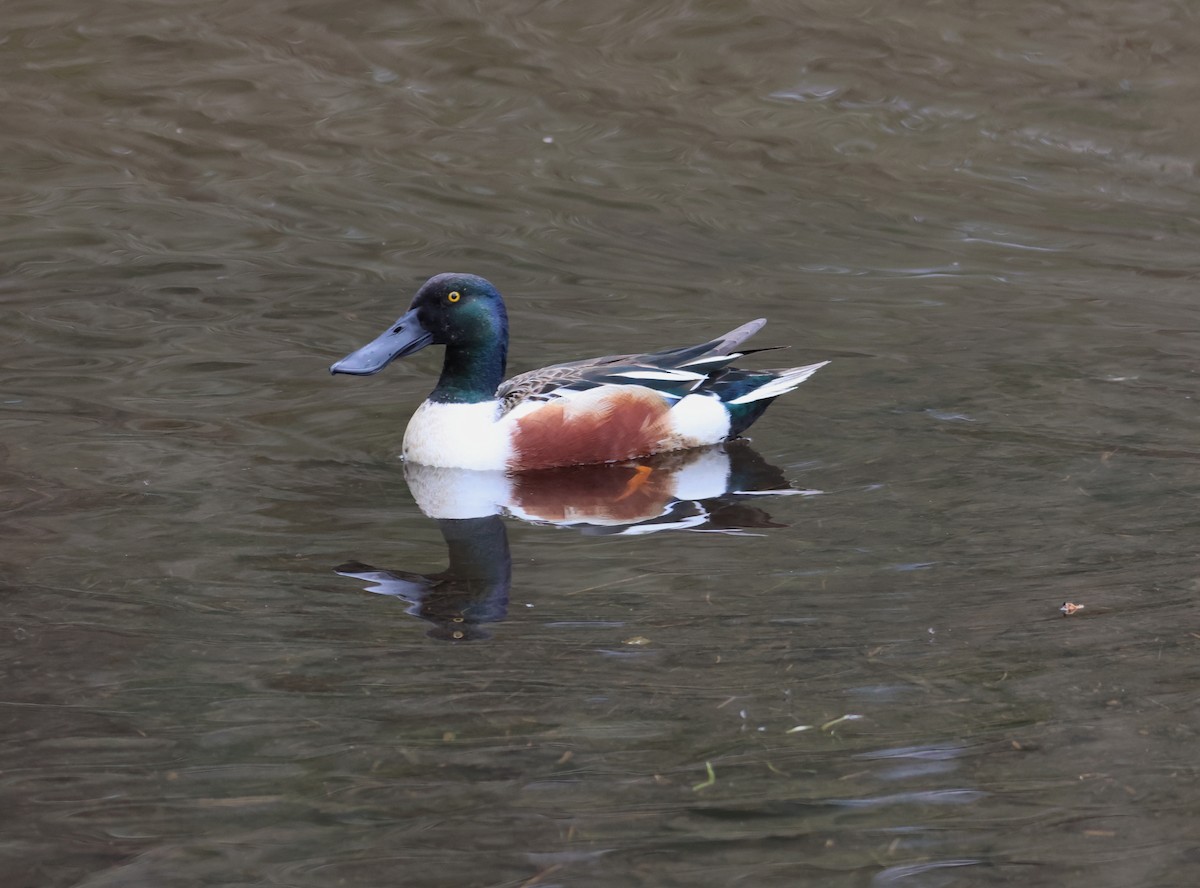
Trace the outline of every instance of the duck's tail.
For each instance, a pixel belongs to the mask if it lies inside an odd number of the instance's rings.
[[[747,381],[753,385],[748,390],[725,403],[732,405],[739,405],[776,397],[792,390],[805,381],[818,370],[827,365],[829,360],[800,367],[768,371],[758,371],[748,375]]]
[[[722,400],[730,416],[730,437],[737,437],[758,419],[775,398],[795,388],[829,362],[824,361],[796,368],[756,371],[732,369],[720,374],[711,388]]]

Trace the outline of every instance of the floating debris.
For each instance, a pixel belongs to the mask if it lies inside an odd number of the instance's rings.
[[[651,644],[651,640],[649,638],[642,636],[635,636],[623,641],[623,644],[633,646],[643,646]]]
[[[797,725],[787,730],[785,733],[788,734],[800,733],[806,731],[811,730],[813,726],[811,725]]]
[[[715,772],[710,762],[706,761],[705,764],[707,772],[707,779],[701,783],[695,784],[692,788],[694,792],[701,791],[715,784],[716,780]]]
[[[846,714],[825,723],[821,725],[821,731],[829,731],[836,726],[845,722],[861,720],[864,716],[857,714]]]
[[[1085,605],[1068,602],[1064,602],[1059,609],[1064,616],[1070,616],[1085,608]]]

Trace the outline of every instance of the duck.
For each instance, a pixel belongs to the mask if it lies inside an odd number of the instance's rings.
[[[516,473],[568,466],[616,462],[711,445],[739,437],[777,397],[796,388],[829,361],[782,369],[752,370],[733,368],[733,362],[759,350],[740,347],[766,324],[765,318],[753,320],[707,342],[639,355],[612,355],[550,365],[504,380],[510,329],[504,300],[492,282],[471,273],[439,273],[417,289],[409,309],[374,340],[330,365],[331,374],[374,375],[392,362],[435,344],[446,347],[437,386],[412,415],[403,438],[402,456],[408,462],[435,467]]]

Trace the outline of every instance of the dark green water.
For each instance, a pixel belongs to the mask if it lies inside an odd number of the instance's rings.
[[[87,4],[1,3],[0,264],[0,875],[6,888],[142,886],[991,886],[1193,886],[1200,881],[1200,721],[1198,304],[1200,19],[1179,3],[753,4],[142,2]],[[427,574],[446,567],[444,528],[420,511],[396,456],[405,421],[437,377],[431,351],[367,380],[328,377],[326,367],[396,317],[424,278],[449,269],[485,274],[507,295],[514,333],[509,368],[703,340],[758,315],[772,320],[756,342],[792,346],[789,362],[833,361],[752,429],[754,451],[810,496],[760,497],[745,533],[593,534],[505,518],[511,584],[475,642],[447,643],[407,606],[333,570],[347,561]]]

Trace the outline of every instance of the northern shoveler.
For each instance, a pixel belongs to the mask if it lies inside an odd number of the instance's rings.
[[[742,434],[776,397],[795,388],[828,362],[777,370],[739,370],[729,365],[754,350],[737,349],[766,323],[764,318],[749,322],[709,342],[642,355],[609,356],[553,365],[504,380],[509,325],[503,300],[491,282],[470,274],[444,273],[431,278],[417,292],[408,311],[375,340],[331,365],[331,374],[372,375],[396,359],[433,344],[446,345],[442,374],[432,393],[413,415],[404,437],[404,459],[429,466],[517,472],[570,465],[610,462],[717,443]]]

